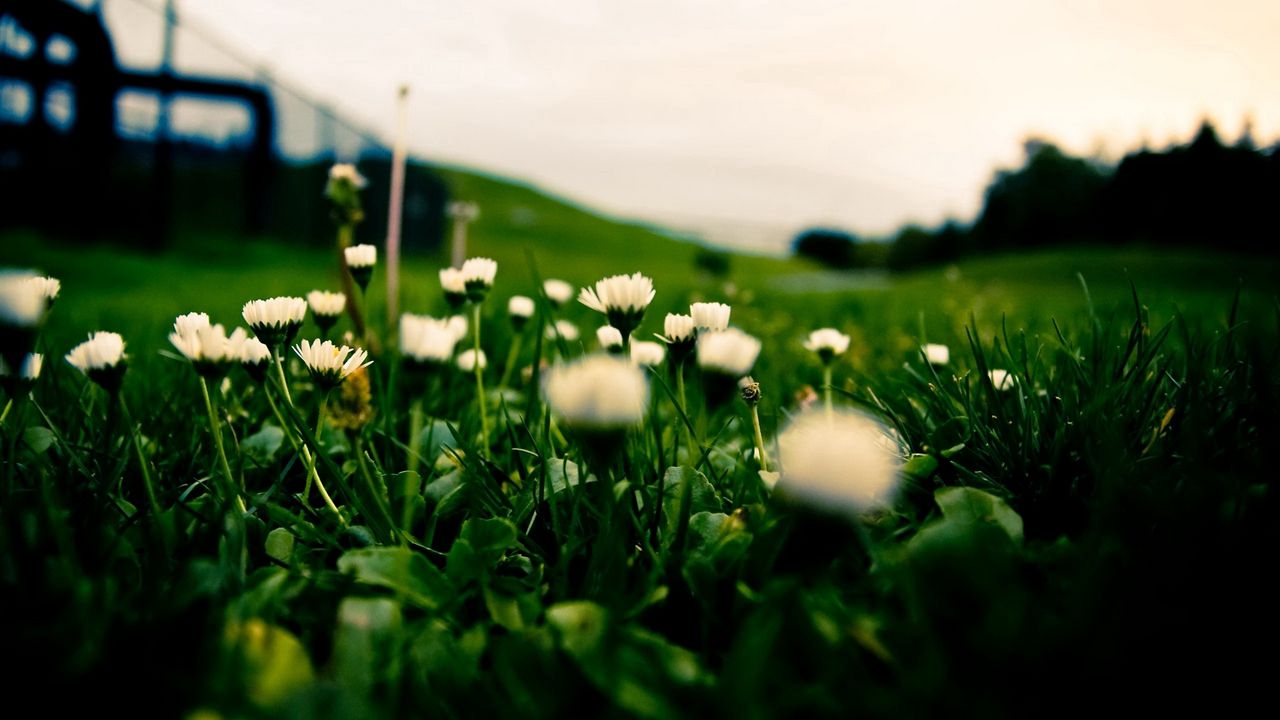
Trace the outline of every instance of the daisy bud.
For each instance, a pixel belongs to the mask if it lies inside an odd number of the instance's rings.
[[[314,320],[321,332],[321,336],[326,336],[346,307],[346,297],[344,293],[313,290],[307,294],[307,300]]]
[[[1008,391],[1014,388],[1016,383],[1016,377],[1011,373],[1003,369],[994,369],[989,372],[989,378],[994,388],[1000,391]]]
[[[243,318],[257,337],[268,347],[279,347],[291,342],[302,325],[306,315],[307,303],[302,297],[275,297],[268,299],[251,301],[245,304],[242,311]]]
[[[47,300],[43,284],[39,282],[40,278],[32,273],[17,271],[2,271],[0,275],[0,356],[12,367],[19,366],[34,348],[38,326],[47,308]]]
[[[775,489],[790,499],[830,512],[856,514],[888,502],[897,482],[902,457],[890,447],[895,447],[887,429],[882,423],[862,413],[841,409],[831,412],[814,409],[796,414],[777,439],[782,473]]]
[[[462,265],[461,272],[468,300],[476,303],[483,302],[494,282],[497,269],[497,262],[488,258],[469,258]]]
[[[648,341],[632,341],[630,349],[630,354],[632,362],[637,365],[649,367],[660,365],[665,358],[666,352],[664,346],[660,343]]]
[[[367,185],[367,181],[352,164],[335,164],[330,170],[324,193],[332,204],[333,219],[341,225],[351,225],[363,219],[363,212],[361,207],[359,191]]]
[[[327,391],[339,385],[352,373],[371,364],[365,350],[344,345],[336,346],[331,341],[318,339],[311,341],[303,341],[292,349],[302,359],[313,379],[322,390]]]
[[[510,298],[508,302],[508,312],[515,330],[518,332],[522,329],[527,321],[533,314],[535,310],[535,303],[531,298],[524,296],[517,295]]]
[[[643,371],[626,360],[606,355],[593,355],[571,363],[550,368],[545,377],[544,394],[551,409],[569,428],[600,431],[622,430],[639,424],[643,419],[648,403],[648,387]]]
[[[374,245],[362,244],[344,248],[344,256],[346,265],[353,279],[363,291],[367,289],[377,258],[377,249]]]
[[[124,340],[118,333],[100,331],[90,335],[89,339],[73,348],[66,356],[67,361],[104,389],[113,394],[119,391],[123,375],[127,367],[127,359],[124,353]]]
[[[602,349],[612,354],[621,354],[623,350],[623,341],[621,333],[614,327],[607,325],[597,329],[597,339]]]
[[[847,351],[850,343],[850,337],[841,333],[837,330],[832,328],[822,328],[811,333],[804,344],[805,348],[817,354],[824,365],[829,365],[835,357]]]
[[[562,280],[556,279],[547,279],[543,284],[544,293],[554,309],[560,309],[572,299],[573,293],[573,287],[568,283]]]
[[[330,168],[329,175],[330,182],[339,183],[346,183],[357,189],[364,189],[367,185],[367,180],[360,174],[355,165],[348,163],[339,163],[334,165]]]
[[[594,310],[605,314],[609,324],[618,329],[624,339],[628,338],[641,321],[645,311],[655,295],[652,280],[638,272],[631,275],[620,275],[608,277],[596,282],[594,288],[583,288],[579,294],[579,302]]]
[[[928,363],[937,366],[949,364],[949,349],[946,345],[929,343],[923,346],[922,351]]]
[[[690,314],[693,320],[695,327],[699,330],[720,331],[725,330],[728,326],[731,310],[730,306],[722,303],[693,303],[690,308]]]
[[[466,281],[460,269],[450,267],[441,269],[439,273],[440,282],[447,302],[455,312],[463,306],[467,299]]]
[[[551,340],[562,339],[567,342],[572,342],[576,341],[581,337],[578,328],[571,322],[567,320],[558,320],[554,325],[548,326],[546,330],[546,339]]]
[[[743,401],[752,406],[757,405],[760,399],[760,383],[756,381],[749,375],[740,379],[738,384]]]
[[[469,349],[460,353],[457,358],[456,363],[457,367],[462,371],[468,373],[474,372],[476,365],[476,359],[477,355],[475,349]],[[479,360],[479,366],[482,371],[487,367],[487,357],[482,349],[478,354]]]

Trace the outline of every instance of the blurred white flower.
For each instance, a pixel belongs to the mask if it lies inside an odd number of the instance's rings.
[[[656,366],[661,364],[665,357],[665,347],[660,343],[648,341],[632,341],[630,351],[631,359],[633,363],[643,366]]]
[[[459,340],[467,336],[469,328],[468,321],[466,317],[462,315],[453,315],[446,320],[447,326]]]
[[[460,295],[465,296],[466,290],[466,281],[461,270],[453,267],[446,267],[439,270],[439,277],[442,289],[447,294]]]
[[[731,311],[730,305],[721,303],[693,303],[690,308],[690,314],[697,329],[701,330],[720,331],[724,330],[728,327]]]
[[[242,368],[256,381],[262,381],[265,377],[271,355],[270,350],[267,346],[255,337],[251,337],[241,328],[237,327],[228,338],[229,352],[230,356],[241,363]]]
[[[492,287],[496,276],[497,268],[497,262],[491,259],[480,257],[468,258],[463,264],[460,271],[467,291],[470,295],[474,295],[478,290],[482,293]]]
[[[320,318],[336,319],[346,308],[346,297],[344,293],[319,290],[313,290],[307,294],[307,301],[313,314],[319,322]]]
[[[350,268],[355,269],[370,268],[376,264],[377,258],[377,250],[376,246],[365,244],[360,244],[344,248],[344,254],[346,265]]]
[[[1016,383],[1016,377],[1011,373],[1003,369],[994,369],[989,372],[990,380],[995,389],[1001,391],[1007,391],[1012,389]]]
[[[886,427],[874,418],[853,410],[837,409],[833,412],[813,408],[795,415],[777,438],[782,472],[776,490],[795,500],[827,511],[858,513],[888,502],[897,484],[901,459]]]
[[[360,174],[354,164],[346,163],[341,163],[332,165],[329,171],[329,181],[345,181],[351,183],[356,189],[362,189],[367,186],[367,181],[365,177]]]
[[[511,317],[516,318],[526,319],[532,316],[535,310],[535,305],[534,300],[526,296],[517,295],[511,297],[508,302],[508,312]]]
[[[475,349],[469,349],[459,353],[456,362],[457,366],[461,371],[470,373],[474,371],[476,367],[476,359],[477,355]],[[482,349],[479,353],[479,367],[482,370],[487,368],[487,357]]]
[[[565,365],[558,365],[547,370],[545,378],[544,393],[550,407],[569,427],[592,430],[615,430],[637,425],[643,418],[647,407],[648,387],[644,372],[627,360],[607,355],[593,355]]]
[[[209,323],[208,315],[202,313],[190,313],[176,318],[173,331],[169,336],[170,343],[188,360],[192,363],[199,374],[206,377],[218,376],[225,368],[227,363],[237,359],[238,346],[233,346],[222,325]],[[243,336],[245,331],[238,329]]]
[[[670,344],[693,340],[695,336],[696,325],[693,317],[689,315],[675,314],[667,314],[664,321],[664,335],[658,337]]]
[[[302,297],[281,297],[250,301],[244,305],[242,312],[243,318],[257,337],[268,346],[281,345],[290,341],[304,321],[307,309],[307,302]]]
[[[737,328],[732,327],[723,331],[706,333],[699,336],[697,342],[697,360],[700,368],[739,378],[750,373],[761,349],[761,341]]]
[[[555,340],[557,335],[567,342],[577,341],[580,336],[579,329],[571,322],[563,319],[558,321],[552,326],[548,326],[546,330],[546,337],[550,340]]]
[[[183,336],[188,336],[193,335],[203,328],[209,327],[211,323],[208,314],[201,312],[191,312],[179,316],[175,319],[174,328],[174,333]]]
[[[928,362],[932,365],[945,365],[949,363],[950,356],[949,349],[946,345],[930,343],[923,346],[923,351]]]
[[[848,350],[850,343],[850,337],[832,328],[823,328],[811,332],[804,344],[805,348],[818,354],[823,363],[829,363],[837,355],[842,354]]]
[[[338,385],[353,372],[371,364],[365,350],[344,345],[338,346],[327,340],[316,340],[310,341],[304,340],[292,349],[302,360],[318,385],[325,389],[330,389]]]
[[[621,333],[615,328],[609,325],[605,325],[598,328],[596,332],[598,342],[603,349],[611,351],[615,350],[620,351],[623,345],[623,339]]]
[[[25,357],[17,377],[27,381],[34,381],[39,377],[43,364],[43,355],[39,353],[31,353]],[[2,358],[0,358],[0,377],[10,377],[11,373],[7,362]]]
[[[0,323],[25,328],[34,327],[41,320],[47,305],[47,301],[42,283],[37,282],[40,278],[33,273],[21,271],[0,271]]]
[[[400,354],[417,362],[446,363],[451,359],[460,336],[452,319],[440,320],[431,317],[414,315],[405,313],[400,317]],[[462,333],[465,334],[465,322]]]
[[[27,281],[37,288],[39,292],[45,299],[48,305],[52,305],[60,293],[60,281],[55,278],[44,276],[32,276]]]
[[[605,314],[618,313],[642,314],[656,294],[651,279],[637,272],[631,275],[619,275],[607,277],[596,282],[594,289],[590,288],[582,288],[579,294],[579,302],[592,309]]]
[[[66,356],[67,361],[81,371],[87,373],[91,370],[111,368],[119,364],[124,358],[124,342],[122,336],[113,332],[100,331],[91,334],[87,340],[74,347]]]
[[[558,308],[563,306],[570,301],[573,295],[573,287],[568,283],[559,279],[547,279],[543,284],[544,292],[548,299],[554,307]]]

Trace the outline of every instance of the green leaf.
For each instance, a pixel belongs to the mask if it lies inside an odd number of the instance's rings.
[[[40,426],[31,426],[26,428],[23,434],[23,441],[34,453],[39,454],[44,453],[54,442],[56,437],[50,429]]]
[[[547,481],[551,494],[558,494],[574,486],[584,483],[592,483],[598,481],[594,475],[589,475],[585,480],[581,479],[578,464],[562,458],[552,458],[547,460],[546,467]]]
[[[284,439],[284,433],[282,429],[274,425],[266,424],[256,433],[244,439],[240,444],[241,452],[256,465],[261,467],[270,463],[281,446]]]
[[[464,523],[459,537],[450,549],[447,562],[447,573],[449,578],[460,585],[485,576],[503,557],[508,549],[515,544],[517,529],[510,521],[503,518],[470,519]]]
[[[453,588],[448,579],[422,555],[404,547],[372,547],[349,550],[338,559],[338,568],[340,572],[353,574],[359,582],[392,590],[413,605],[427,609],[437,609],[453,596]]]
[[[947,459],[963,449],[971,434],[971,426],[968,416],[957,416],[950,419],[935,428],[929,435],[930,449]]]
[[[279,526],[268,533],[265,542],[265,550],[268,556],[285,563],[289,562],[295,545],[295,539],[288,529]]]
[[[722,501],[712,484],[700,471],[684,466],[674,466],[667,469],[663,478],[663,531],[662,542],[667,548],[674,541],[681,519],[702,512],[719,512],[722,507]],[[688,497],[687,505],[682,505],[682,497]]]
[[[939,463],[936,458],[931,455],[923,454],[915,454],[906,462],[902,468],[903,475],[917,481],[921,481],[929,479],[937,469]]]
[[[967,487],[942,488],[935,492],[935,500],[947,520],[968,524],[993,524],[1001,528],[1016,545],[1023,541],[1023,522],[1021,517],[1009,506],[1005,500],[978,489]]]
[[[423,429],[419,435],[417,441],[420,456],[424,458],[430,464],[434,464],[435,461],[446,448],[458,450],[459,444],[446,421],[438,419],[432,419]]]
[[[257,618],[227,624],[224,637],[227,647],[238,661],[232,664],[240,669],[245,689],[250,700],[260,707],[273,707],[314,682],[314,673],[310,659],[302,643],[288,631]]]

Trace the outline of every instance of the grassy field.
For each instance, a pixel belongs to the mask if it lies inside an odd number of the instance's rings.
[[[1265,692],[1277,627],[1269,572],[1280,538],[1270,441],[1280,429],[1277,260],[1142,249],[1075,248],[965,260],[955,266],[892,276],[831,273],[797,260],[734,256],[727,278],[697,271],[694,246],[468,174],[466,194],[487,199],[470,250],[499,260],[493,296],[482,305],[487,392],[479,396],[475,376],[443,367],[423,374],[400,362],[384,329],[382,269],[370,287],[377,351],[366,396],[322,393],[297,359],[262,383],[235,369],[203,399],[199,380],[166,340],[177,314],[200,310],[233,327],[246,300],[338,286],[334,254],[256,241],[187,242],[156,258],[118,247],[60,246],[23,232],[0,236],[0,264],[39,268],[64,284],[38,341],[50,360],[28,403],[20,393],[3,423],[4,478],[0,493],[0,634],[19,666],[5,676],[14,693],[56,713],[92,696],[99,708],[175,717],[933,717],[993,717],[1092,712],[1105,705],[1155,713],[1200,699],[1228,712]],[[508,295],[536,293],[538,275],[581,283],[637,270],[652,276],[657,293],[636,338],[662,331],[662,317],[700,299],[731,303],[733,324],[759,338],[761,444],[782,470],[775,490],[761,471],[747,403],[716,398],[717,376],[688,367],[689,400],[682,405],[669,366],[652,372],[646,419],[615,434],[573,427],[540,393],[538,362],[593,354],[600,315],[574,302],[559,314],[583,329],[583,344],[537,343],[552,315],[544,305],[524,332],[507,388],[497,389],[515,333],[504,314]],[[892,430],[881,437],[901,464],[892,501],[850,514],[799,492],[801,458],[778,455],[793,418],[820,412],[824,369],[802,340],[823,325],[848,333],[853,343],[831,366],[833,406],[859,408]],[[92,329],[122,332],[130,355],[121,404],[59,358]],[[405,263],[404,310],[444,315],[435,258],[411,257]],[[818,449],[848,484],[867,482],[856,436],[839,435]],[[917,350],[923,341],[950,345],[951,362],[931,368]],[[329,485],[338,513],[318,501],[311,479]],[[1007,390],[988,379],[992,368],[1012,373]],[[224,437],[229,463],[220,465],[217,438]]]

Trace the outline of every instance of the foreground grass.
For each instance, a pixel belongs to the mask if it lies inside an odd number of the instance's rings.
[[[1274,640],[1276,594],[1267,575],[1278,540],[1273,464],[1265,441],[1278,431],[1277,316],[1268,265],[1212,257],[1084,251],[976,261],[892,280],[887,287],[811,292],[775,280],[811,268],[735,259],[734,289],[698,276],[681,260],[539,256],[537,270],[578,282],[638,268],[652,272],[659,294],[643,328],[659,331],[662,313],[700,297],[733,302],[735,323],[765,341],[757,367],[766,437],[773,438],[821,373],[798,341],[808,330],[830,323],[855,335],[854,349],[835,367],[837,399],[883,417],[909,456],[896,503],[853,522],[771,496],[756,472],[744,406],[706,404],[695,376],[691,423],[705,450],[681,447],[683,421],[656,374],[652,414],[615,463],[601,466],[591,444],[557,434],[531,376],[490,397],[494,442],[483,448],[469,377],[445,371],[417,381],[386,351],[370,372],[372,417],[312,433],[320,397],[295,366],[291,378],[299,416],[276,417],[266,400],[275,390],[236,373],[214,394],[249,511],[241,514],[219,490],[213,442],[190,367],[159,354],[175,315],[196,309],[235,325],[244,300],[334,285],[329,255],[254,244],[148,259],[108,250],[68,250],[17,238],[12,261],[43,267],[65,283],[41,342],[54,358],[34,394],[6,419],[0,584],[12,686],[55,712],[90,695],[101,707],[140,708],[170,717],[202,708],[227,716],[734,716],[994,716],[1095,709],[1098,697],[1122,698],[1148,710],[1231,684],[1242,703],[1269,670],[1253,659]],[[134,356],[125,384],[142,451],[114,406],[56,358],[88,329],[122,331]],[[485,331],[494,385],[511,335],[501,313],[504,295],[536,288],[527,262],[504,255]],[[308,474],[288,435],[314,448],[347,524],[300,497]],[[412,261],[406,309],[441,312],[431,264]],[[915,351],[924,339],[951,345],[952,364],[934,370]],[[518,363],[585,348],[539,346],[539,314]],[[156,478],[162,511],[154,517],[142,495],[143,466]],[[1014,372],[1015,387],[1002,393],[986,377],[992,367]],[[578,307],[565,309],[589,337],[598,319]],[[423,400],[423,433],[412,433],[417,400]]]

